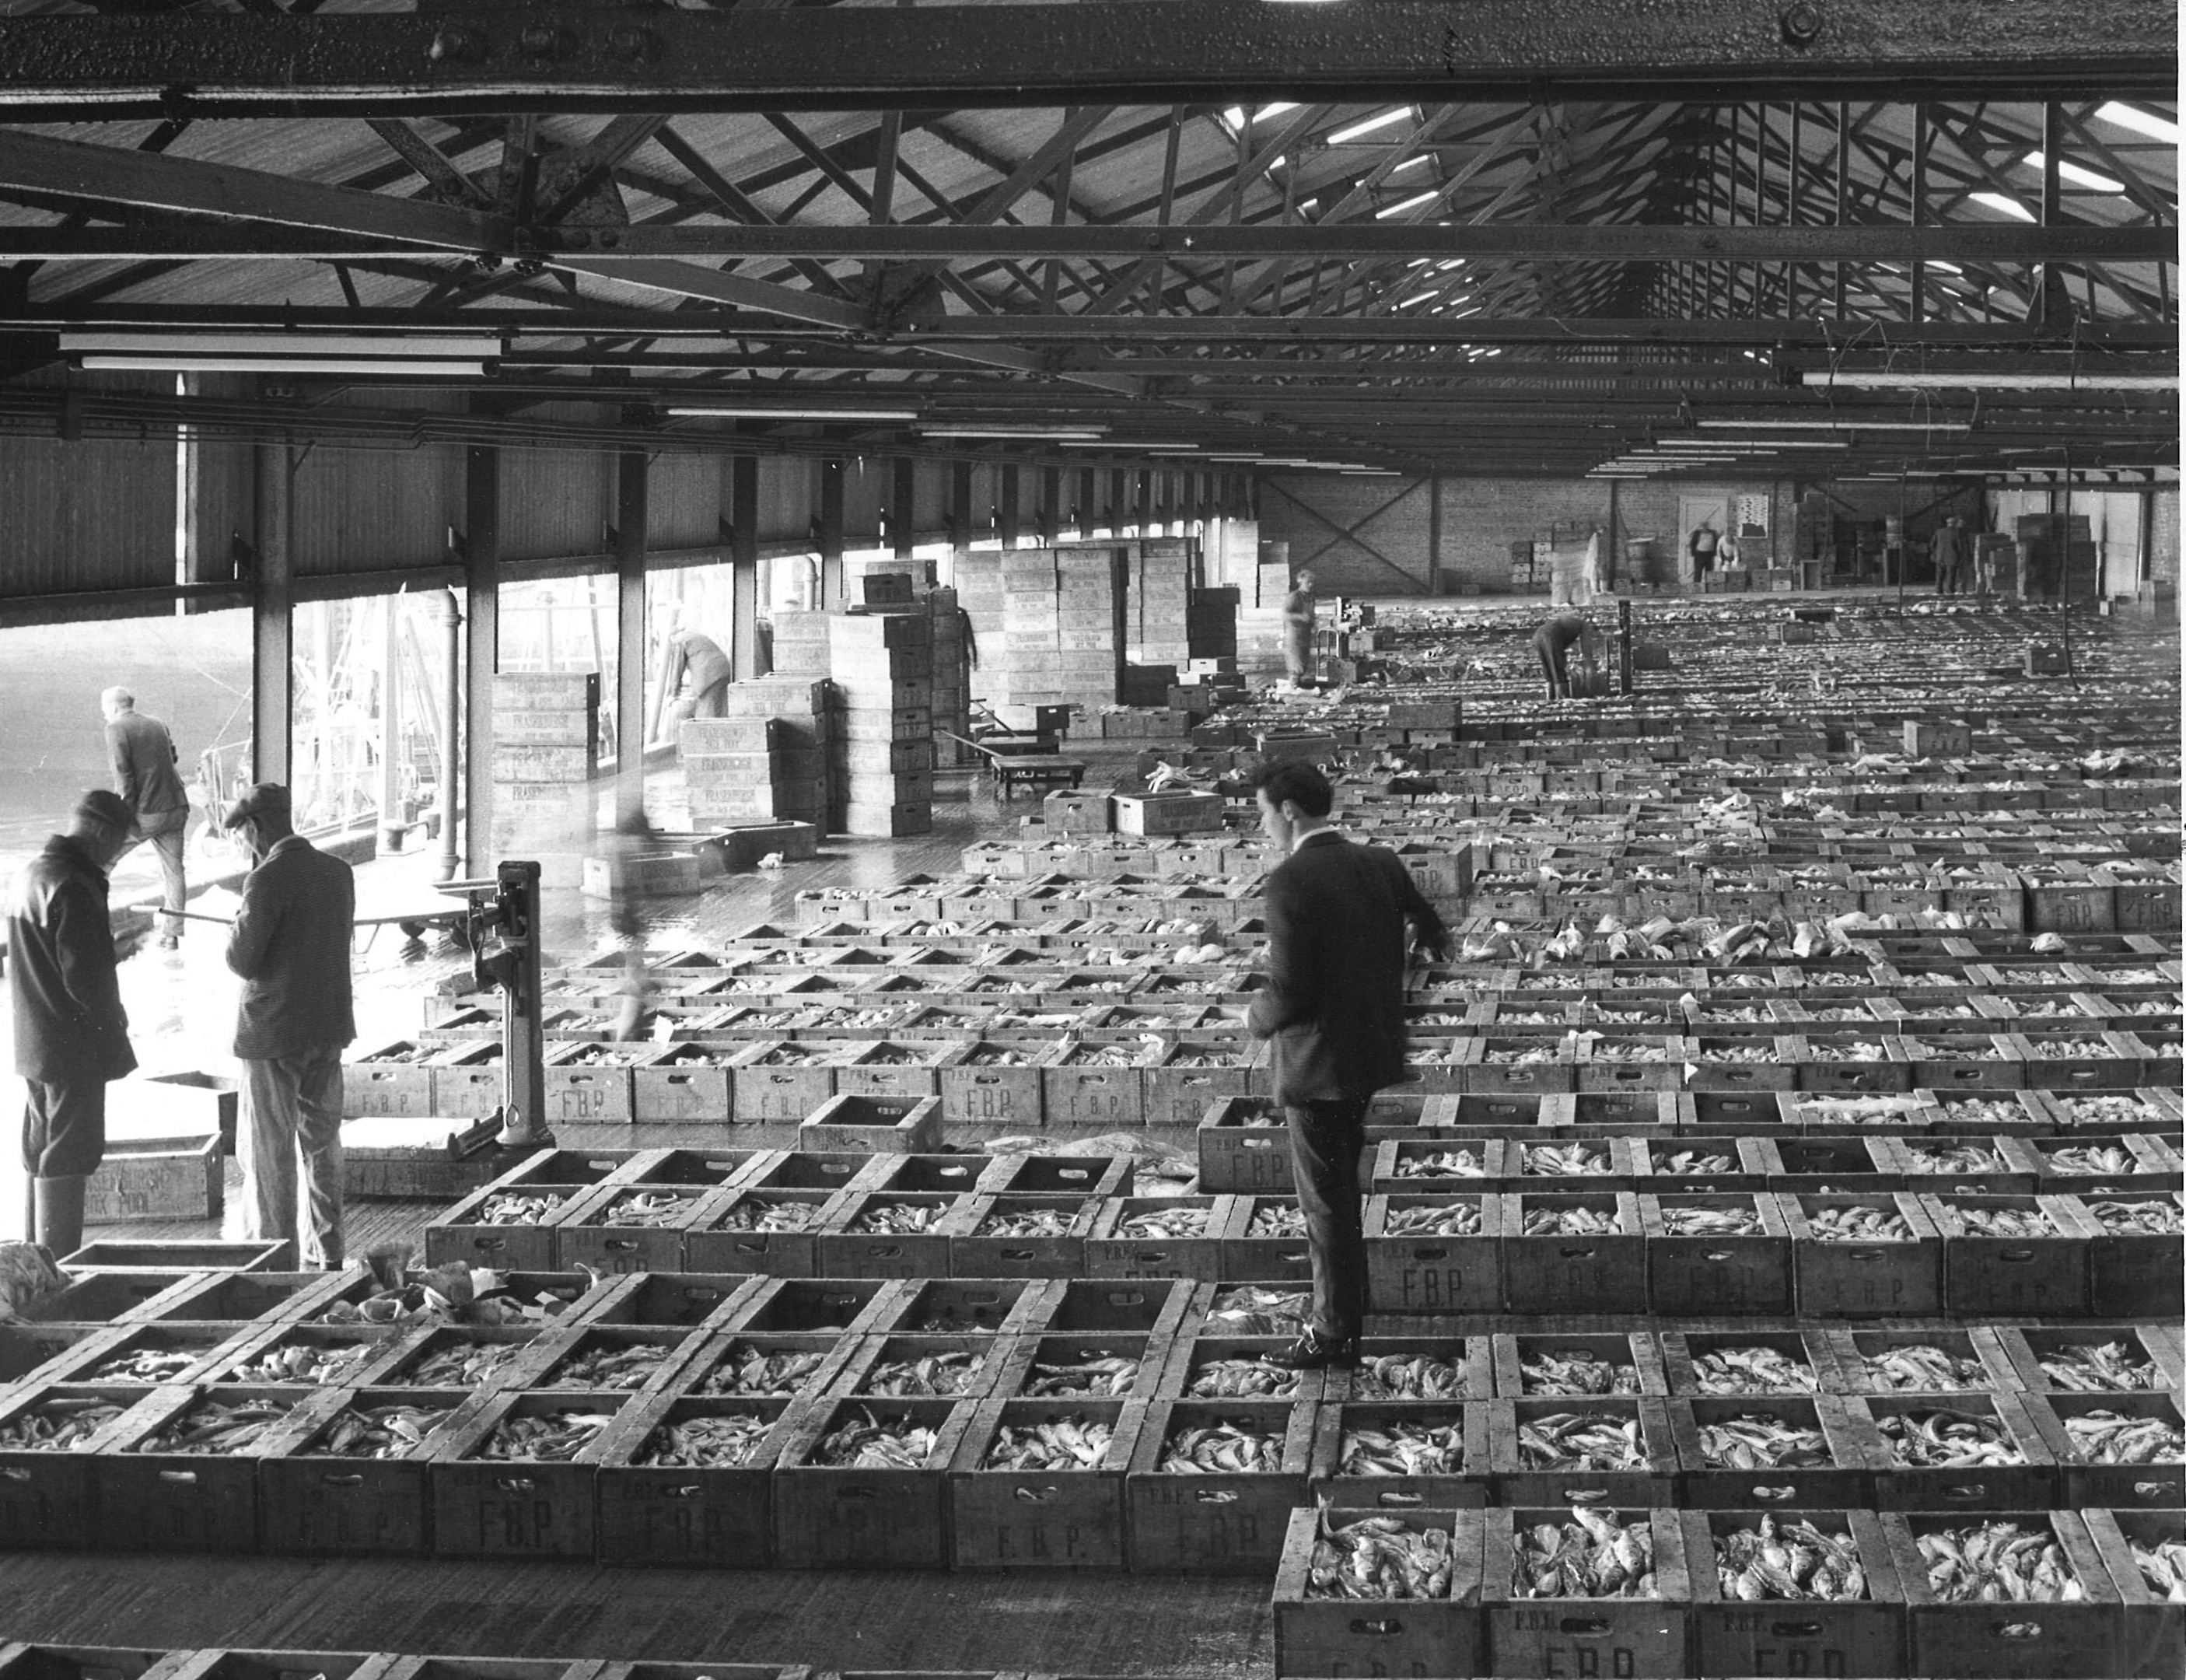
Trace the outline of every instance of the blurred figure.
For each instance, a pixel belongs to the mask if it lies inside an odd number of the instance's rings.
[[[1580,645],[1588,691],[1592,692],[1599,673],[1600,636],[1588,619],[1575,610],[1566,610],[1550,617],[1539,627],[1532,642],[1546,680],[1548,699],[1573,699],[1569,665],[1569,649],[1575,642]]]
[[[1704,521],[1688,536],[1688,551],[1692,561],[1694,578],[1696,583],[1715,568],[1721,536],[1710,523]]]
[[[726,689],[734,673],[731,660],[717,643],[703,634],[689,628],[680,628],[671,633],[670,642],[679,655],[679,662],[670,678],[671,691],[676,681],[688,679],[684,698],[693,708],[688,715],[706,719],[724,716]]]
[[[1310,570],[1302,570],[1296,575],[1292,588],[1284,599],[1284,657],[1287,677],[1293,687],[1304,683],[1313,671],[1315,611],[1314,575]]]
[[[100,697],[116,792],[132,809],[134,824],[128,850],[142,841],[151,841],[158,853],[164,879],[164,913],[160,919],[160,947],[165,950],[177,949],[183,923],[177,914],[186,902],[184,844],[188,817],[188,800],[177,771],[178,754],[165,723],[136,711],[134,695],[125,687],[108,688]]]
[[[1966,593],[1968,586],[1968,543],[1962,516],[1953,515],[1937,529],[1931,544],[1938,596],[1951,596]]]

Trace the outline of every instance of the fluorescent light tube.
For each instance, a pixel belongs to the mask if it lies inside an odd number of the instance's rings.
[[[2099,119],[2172,146],[2180,144],[2181,131],[2179,124],[2115,100],[2100,106],[2094,115]]]
[[[1434,201],[1440,194],[1435,191],[1428,191],[1407,199],[1397,204],[1376,211],[1376,219],[1387,219]]]
[[[917,409],[838,409],[790,407],[675,406],[663,411],[673,417],[736,419],[791,421],[913,422],[920,417]]]
[[[88,355],[81,357],[82,368],[92,371],[167,372],[223,372],[269,374],[387,374],[416,377],[479,377],[485,371],[480,361],[445,361],[408,358],[365,359],[237,357],[180,358],[170,356]]]
[[[1813,429],[1831,430],[1948,432],[1969,432],[1972,428],[1968,423],[1936,422],[1869,421],[1847,418],[1839,419],[1701,419],[1694,422],[1698,428],[1738,430]]]
[[[918,430],[922,436],[989,439],[1098,439],[1106,436],[1107,428],[1091,425],[1033,427],[922,425]]]
[[[2156,374],[2038,373],[2021,374],[1961,373],[1898,373],[1884,370],[1803,371],[1799,377],[1803,385],[1857,389],[1974,389],[2105,391],[2176,391],[2180,384],[2177,375]]]
[[[1406,105],[1359,121],[1332,132],[1326,137],[1325,143],[1331,146],[1346,144],[1364,136],[1410,119],[1412,115],[1412,108]]]
[[[95,354],[177,357],[238,356],[257,359],[386,357],[412,359],[486,359],[504,354],[501,339],[485,335],[384,334],[188,334],[115,331],[61,333],[59,346],[62,355]]]

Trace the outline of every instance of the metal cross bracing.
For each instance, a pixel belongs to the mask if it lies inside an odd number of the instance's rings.
[[[2176,372],[2176,107],[2150,98],[1989,99],[1926,101],[1476,98],[1431,104],[1354,100],[720,114],[305,115],[277,121],[109,121],[1,131],[0,369],[50,364],[68,328],[481,329],[502,340],[479,382],[527,402],[591,396],[658,412],[684,398],[799,409],[777,429],[748,416],[741,429],[885,443],[903,427],[826,425],[813,407],[886,394],[931,421],[1080,422],[1102,427],[1118,456],[1166,441],[1410,465],[1460,461],[1578,472],[1712,404],[1874,420],[1913,410],[1887,389],[1819,396],[1790,385],[1805,369],[2013,368],[2034,375]],[[1976,419],[1968,463],[2062,435],[2127,465],[2169,458],[2178,439],[2175,396],[1920,392],[1918,413]],[[1859,465],[1903,464],[1927,441],[1876,431],[1857,440]]]

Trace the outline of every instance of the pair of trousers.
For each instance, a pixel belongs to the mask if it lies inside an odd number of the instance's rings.
[[[183,924],[177,913],[186,904],[185,844],[188,819],[188,808],[140,816],[127,851],[138,844],[149,842],[156,851],[164,879],[164,913],[159,919],[159,931],[163,937],[180,937]]]
[[[1372,1093],[1330,1100],[1317,1100],[1286,1105],[1296,1195],[1307,1226],[1314,1280],[1311,1329],[1326,1340],[1348,1340],[1359,1334],[1365,1308],[1365,1259],[1359,1164],[1365,1141],[1365,1117]]]
[[[21,1155],[25,1170],[32,1177],[80,1177],[94,1173],[103,1160],[106,1095],[106,1080],[96,1077],[57,1082],[25,1080],[26,1098]]]
[[[248,1240],[288,1240],[297,1263],[339,1267],[344,1261],[341,1127],[344,1070],[338,1048],[273,1059],[241,1059],[244,1075],[238,1144],[245,1183],[244,1235]],[[300,1160],[305,1219],[311,1239],[308,1251],[300,1242],[299,1164]]]

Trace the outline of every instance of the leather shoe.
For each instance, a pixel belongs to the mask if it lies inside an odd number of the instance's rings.
[[[171,952],[179,950],[180,936],[171,935],[160,936],[158,941],[158,948],[164,952]]]
[[[1284,1350],[1269,1356],[1271,1363],[1294,1369],[1344,1368],[1355,1366],[1359,1358],[1355,1338],[1328,1339],[1309,1329]]]

